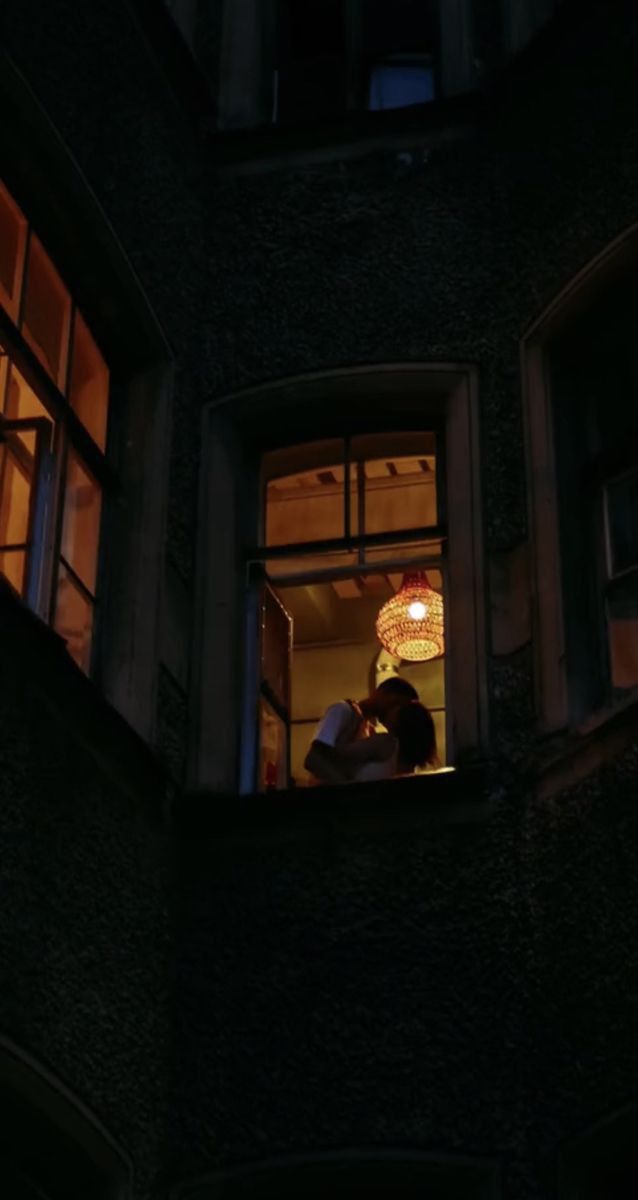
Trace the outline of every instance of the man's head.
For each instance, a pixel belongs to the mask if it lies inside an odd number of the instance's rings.
[[[400,708],[418,699],[418,694],[413,686],[407,681],[398,676],[394,676],[384,681],[376,688],[372,698],[374,713],[385,726],[389,729],[388,719],[392,725],[392,715]]]

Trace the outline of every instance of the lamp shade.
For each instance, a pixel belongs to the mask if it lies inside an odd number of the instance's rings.
[[[382,606],[377,617],[376,632],[381,645],[393,655],[406,661],[425,661],[444,654],[443,596],[430,587],[425,570],[404,575],[401,587],[393,597]]]

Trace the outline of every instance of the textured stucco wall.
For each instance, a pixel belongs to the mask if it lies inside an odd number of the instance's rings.
[[[547,1173],[561,1143],[633,1096],[638,1063],[634,947],[638,930],[635,783],[635,750],[582,785],[541,804],[511,789],[498,797],[494,815],[480,823],[442,826],[422,812],[407,812],[395,791],[387,825],[349,814],[346,800],[306,822],[257,837],[249,832],[212,836],[193,826],[184,841],[176,1059],[174,1172],[177,1177],[270,1155],[328,1150],[348,1145],[403,1146],[434,1152],[493,1156],[502,1162],[505,1197],[540,1197],[548,1195]]]
[[[355,825],[264,838],[197,839],[182,848],[177,1027],[170,1031],[166,848],[147,812],[119,789],[32,693],[2,691],[2,825],[7,902],[0,913],[0,942],[14,972],[0,995],[0,1025],[84,1097],[136,1161],[139,1197],[150,1195],[165,1153],[175,1177],[273,1152],[370,1142],[503,1155],[507,1196],[541,1197],[537,1157],[631,1093],[638,1063],[634,973],[627,947],[636,944],[634,755],[613,764],[570,793],[539,804],[511,785],[492,820],[480,825],[381,831]],[[527,536],[518,338],[530,320],[593,254],[636,219],[638,89],[635,26],[601,39],[598,25],[571,40],[565,65],[548,66],[466,137],[404,160],[390,153],[239,178],[220,176],[171,96],[124,0],[4,1],[3,42],[88,179],[127,253],[176,356],[176,374],[167,553],[188,588],[193,579],[201,405],[236,388],[301,372],[374,361],[459,360],[479,363],[486,546],[505,551]],[[528,647],[490,664],[494,746],[504,760],[520,760],[530,747],[533,722],[531,651]],[[179,763],[183,699],[166,675],[159,705],[164,755]],[[167,1041],[173,1038],[170,1114],[168,1119]]]
[[[57,712],[55,688],[68,686],[68,670],[50,678],[45,688],[21,676],[22,665],[4,647],[0,669],[0,961],[2,965],[0,1024],[1,1033],[53,1075],[101,1123],[135,1165],[135,1199],[152,1195],[162,1167],[170,1037],[168,1023],[172,980],[168,891],[171,872],[162,822],[162,795],[152,774],[147,787],[126,787],[126,767],[119,781],[99,757],[123,758],[123,747],[103,736],[99,755],[85,747],[66,717]]]

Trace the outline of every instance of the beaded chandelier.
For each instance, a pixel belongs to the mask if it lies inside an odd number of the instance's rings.
[[[443,597],[431,588],[424,570],[404,575],[401,587],[395,595],[381,607],[377,618],[376,632],[381,645],[393,655],[406,661],[425,661],[444,654]]]

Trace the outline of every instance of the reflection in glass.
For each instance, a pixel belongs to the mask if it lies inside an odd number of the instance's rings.
[[[23,594],[24,582],[24,575],[26,555],[25,550],[18,550],[14,551],[0,551],[0,572],[16,590],[21,595]]]
[[[69,652],[79,666],[88,674],[90,665],[93,618],[93,606],[84,595],[63,565],[60,565],[56,598],[56,609],[54,623],[55,629],[65,641]]]
[[[15,366],[11,365],[9,376],[9,383],[7,393],[5,416],[11,420],[22,420],[34,418],[40,418],[51,419],[48,411],[40,401],[35,393]],[[20,431],[16,435],[31,454],[35,454],[35,446],[36,436],[34,431]]]
[[[32,466],[28,461],[29,456],[18,446],[18,455],[11,450],[9,443],[0,446],[0,547],[24,545],[28,539],[31,492],[31,476]]]
[[[608,484],[606,489],[610,552],[611,561],[610,566],[612,574],[617,574],[638,564],[638,473],[634,472],[623,475]]]
[[[612,683],[614,688],[621,689],[632,688],[638,684],[638,571],[632,571],[608,584],[607,597],[607,607]]]
[[[74,452],[70,449],[67,462],[65,497],[61,552],[63,557],[91,593],[95,591],[101,507],[101,488],[89,475]]]
[[[0,182],[0,301],[12,319],[17,322],[20,297],[27,229],[27,223],[17,205],[4,186]]]
[[[108,409],[109,371],[85,322],[80,313],[76,310],[74,328],[73,345],[69,397],[71,405],[89,433],[101,449],[105,448]]]
[[[29,247],[22,331],[27,341],[60,389],[65,390],[71,310],[70,296],[59,275],[37,237],[32,234]]]

